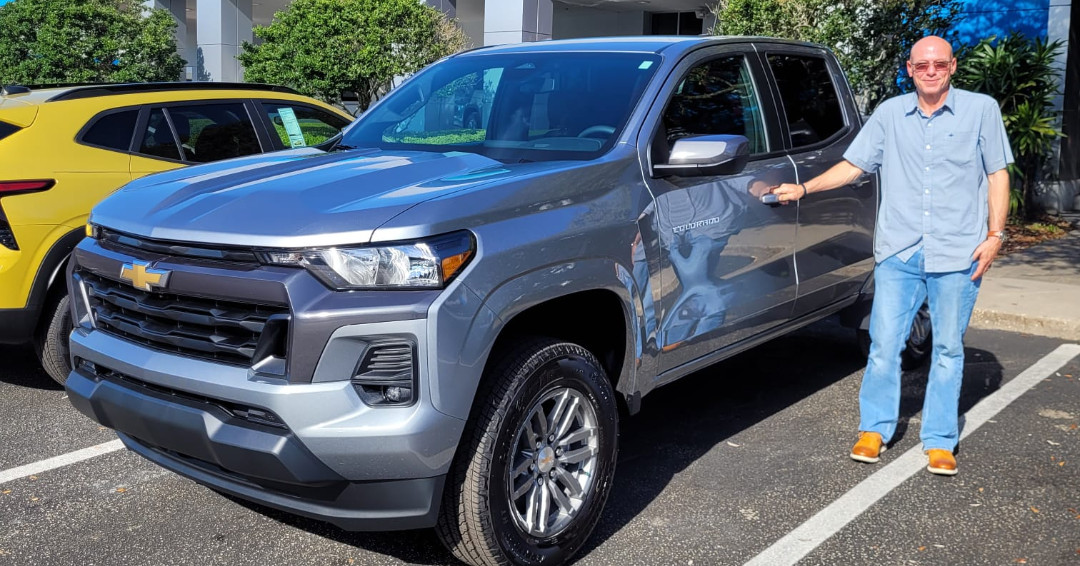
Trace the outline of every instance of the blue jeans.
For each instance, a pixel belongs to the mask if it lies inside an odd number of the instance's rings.
[[[931,357],[931,368],[925,394],[920,435],[924,450],[936,449],[955,450],[959,436],[958,410],[964,363],[963,339],[982,280],[970,281],[977,262],[965,271],[942,273],[926,273],[921,248],[906,263],[894,256],[875,266],[875,287],[870,326],[871,345],[869,357],[860,392],[860,431],[878,432],[887,443],[896,432],[901,395],[901,378],[900,355],[906,343],[915,314],[928,297],[931,318],[933,346]]]

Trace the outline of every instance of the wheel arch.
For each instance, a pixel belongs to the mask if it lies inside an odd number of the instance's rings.
[[[439,410],[460,418],[468,418],[475,408],[475,396],[491,367],[521,339],[531,337],[544,337],[577,343],[592,352],[602,364],[612,385],[624,402],[633,397],[636,390],[636,355],[640,350],[641,318],[640,300],[633,300],[632,279],[624,268],[608,260],[595,259],[578,262],[575,266],[576,276],[569,285],[552,284],[548,268],[524,274],[498,287],[483,300],[483,307],[469,329],[456,363],[440,367],[435,404]],[[470,375],[461,375],[459,371],[467,371]]]

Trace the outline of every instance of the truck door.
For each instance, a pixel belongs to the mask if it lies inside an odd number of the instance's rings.
[[[797,294],[793,259],[797,207],[761,204],[759,197],[777,184],[794,181],[795,169],[772,133],[777,131],[777,123],[763,105],[760,86],[766,83],[753,55],[739,46],[725,46],[693,52],[676,70],[663,90],[652,121],[645,124],[650,164],[646,180],[654,198],[655,216],[644,215],[652,224],[640,227],[643,234],[651,234],[648,251],[659,260],[658,304],[655,310],[656,338],[663,371],[681,366],[788,320]],[[670,177],[650,167],[666,163],[673,143],[680,138],[717,134],[742,135],[750,141],[750,160],[741,172],[724,176]]]
[[[857,294],[873,266],[873,231],[877,199],[874,175],[865,175],[852,184],[835,190],[814,194],[798,202],[799,221],[795,257],[799,282],[795,316],[812,313]],[[842,160],[843,153],[857,134],[859,118],[846,82],[834,59],[821,49],[760,44],[783,109],[785,139],[797,168],[799,182],[809,180]]]

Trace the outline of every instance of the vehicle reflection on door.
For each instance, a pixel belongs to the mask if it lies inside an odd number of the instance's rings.
[[[752,162],[742,174],[722,177],[690,178],[673,177],[652,180],[656,199],[638,223],[647,249],[634,251],[634,272],[643,297],[647,323],[646,336],[656,335],[657,347],[663,351],[661,366],[666,371],[788,319],[797,292],[793,258],[796,224],[796,206],[768,206],[758,200],[771,186],[794,180],[794,168],[785,157]],[[656,310],[647,267],[640,251],[659,255],[661,289],[659,314]]]

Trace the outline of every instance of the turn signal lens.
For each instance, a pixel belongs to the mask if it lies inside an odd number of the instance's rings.
[[[450,279],[465,265],[472,254],[472,249],[447,257],[442,260],[442,267],[443,277],[446,281]]]

